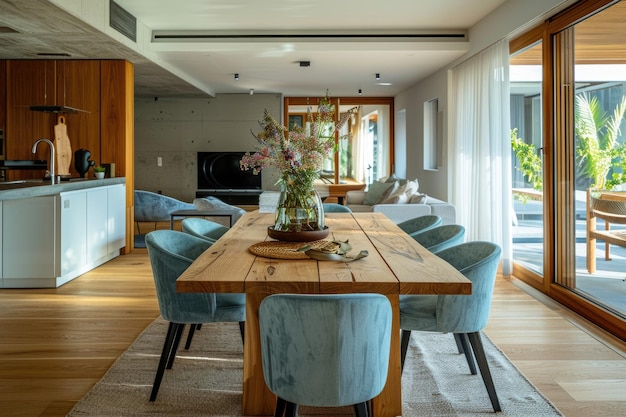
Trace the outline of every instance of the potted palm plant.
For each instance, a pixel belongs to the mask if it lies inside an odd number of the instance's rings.
[[[624,203],[612,201],[612,198],[603,199],[603,194],[626,182],[626,144],[617,142],[620,132],[620,126],[626,110],[626,96],[623,96],[610,115],[603,111],[596,96],[590,98],[585,94],[576,95],[576,107],[575,130],[577,138],[577,168],[582,175],[590,178],[589,193],[589,203],[592,209],[604,212],[623,215]]]
[[[585,94],[578,94],[576,98],[575,132],[577,139],[577,166],[579,173],[591,179],[590,188],[597,191],[612,190],[615,186],[626,182],[626,144],[617,142],[620,131],[620,125],[626,111],[626,96],[623,96],[611,115],[603,111],[596,96],[590,98]]]

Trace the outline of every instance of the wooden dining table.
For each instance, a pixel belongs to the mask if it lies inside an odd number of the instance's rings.
[[[273,416],[276,398],[269,390],[264,381],[261,357],[258,312],[261,301],[268,295],[278,293],[330,294],[347,293],[381,293],[389,298],[393,310],[392,337],[387,382],[381,394],[371,401],[374,417],[393,417],[402,415],[399,309],[399,294],[471,294],[471,282],[449,264],[424,248],[381,213],[326,213],[326,224],[331,232],[326,240],[349,241],[353,249],[348,255],[356,255],[362,250],[368,250],[368,257],[351,262],[281,259],[255,255],[249,249],[252,245],[271,240],[267,235],[267,227],[273,224],[273,214],[254,212],[245,213],[233,227],[200,256],[193,263],[178,279],[176,284],[177,292],[219,293],[246,293],[246,317],[243,368],[243,388],[242,411],[245,416]]]

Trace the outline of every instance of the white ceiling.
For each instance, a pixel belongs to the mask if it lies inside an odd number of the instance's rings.
[[[469,48],[470,39],[466,37],[452,39],[440,36],[445,34],[466,35],[471,27],[502,4],[506,0],[388,0],[384,1],[354,0],[115,0],[119,5],[136,17],[140,31],[138,41],[144,43],[134,50],[111,43],[104,57],[103,45],[102,33],[93,33],[94,41],[84,32],[90,32],[89,27],[73,21],[73,16],[60,16],[80,28],[80,36],[64,39],[61,27],[45,36],[45,31],[59,21],[59,10],[34,0],[0,0],[0,23],[18,31],[7,46],[7,35],[0,33],[0,58],[36,58],[27,55],[45,47],[70,50],[74,58],[110,58],[116,54],[124,54],[136,67],[136,95],[180,95],[204,93],[247,93],[252,89],[257,93],[282,93],[289,96],[320,96],[327,90],[334,96],[356,96],[360,88],[364,96],[393,96],[462,56]],[[220,39],[167,42],[153,42],[149,35],[166,31],[227,36]],[[172,69],[192,86],[186,85],[162,70],[161,66]],[[150,61],[136,51],[142,48],[149,50]],[[310,61],[310,67],[300,67],[298,61]],[[419,38],[403,36],[417,34],[430,36]],[[55,19],[46,18],[45,13],[55,13]],[[234,73],[239,73],[239,81],[234,80]],[[20,34],[25,36],[20,42],[16,40]],[[375,79],[375,73],[380,73],[380,81]]]

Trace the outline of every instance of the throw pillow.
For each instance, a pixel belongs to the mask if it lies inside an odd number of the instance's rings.
[[[394,181],[396,182],[393,182],[391,187],[384,192],[379,198],[375,204],[380,204],[385,200],[393,193],[398,189],[400,185],[398,181]]]
[[[228,204],[217,198],[212,196],[201,198],[196,198],[193,203],[196,209],[196,210],[210,212],[211,210],[232,212],[232,224],[234,225],[239,219],[246,211],[239,207]]]
[[[368,189],[363,201],[363,205],[373,205],[377,203],[381,197],[385,195],[386,192],[391,190],[395,183],[385,183],[383,182],[375,181],[369,185]]]
[[[398,182],[400,186],[404,185],[407,181],[406,179],[397,177],[395,173],[394,173],[389,176],[383,179],[381,179],[379,180],[385,182],[389,183]]]
[[[418,181],[407,181],[405,184],[400,186],[385,199],[382,203],[385,204],[404,204],[408,203],[411,196],[417,192],[418,186]]]
[[[409,200],[409,204],[426,204],[428,198],[426,194],[415,193]]]

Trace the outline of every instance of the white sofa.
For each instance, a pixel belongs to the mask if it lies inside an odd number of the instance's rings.
[[[397,223],[417,217],[430,214],[439,215],[442,219],[442,224],[454,224],[456,221],[456,213],[455,206],[451,204],[429,196],[426,197],[424,202],[417,203],[395,204],[381,204],[367,205],[363,204],[366,195],[366,191],[347,191],[345,204],[354,212],[380,212],[384,214],[394,222]]]

